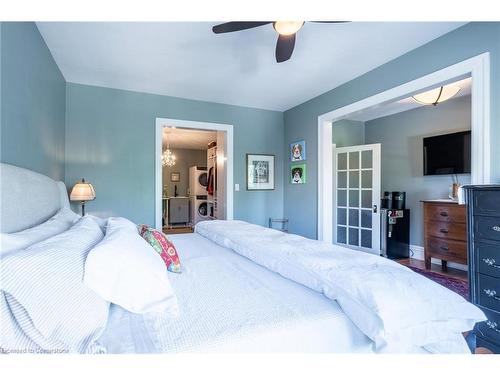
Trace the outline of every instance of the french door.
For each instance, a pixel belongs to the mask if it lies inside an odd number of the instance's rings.
[[[380,251],[380,216],[379,212],[381,181],[381,175],[380,144],[372,144],[338,148],[334,147],[334,158],[333,162],[334,172],[333,227],[333,242],[343,246],[379,255]]]

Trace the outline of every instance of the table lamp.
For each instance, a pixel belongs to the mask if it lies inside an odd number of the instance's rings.
[[[70,196],[70,201],[80,201],[82,206],[82,216],[86,215],[85,214],[85,202],[87,201],[94,200],[96,196],[95,191],[91,183],[85,182],[85,178],[82,178],[82,181],[75,184],[72,189]]]

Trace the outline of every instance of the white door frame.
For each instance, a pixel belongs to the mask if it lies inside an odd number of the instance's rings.
[[[471,104],[471,183],[476,184],[490,184],[490,54],[487,52],[471,58],[367,98],[318,116],[318,216],[317,220],[318,228],[318,239],[327,242],[332,243],[333,217],[332,208],[333,202],[332,171],[332,123],[358,111],[406,97],[429,87],[466,75],[472,75]]]
[[[377,174],[373,173],[372,186],[372,195],[373,199],[378,199],[376,192],[380,197],[381,187],[381,143],[375,144],[367,144],[342,147],[337,147],[333,144],[333,154],[337,153],[340,149],[343,152],[358,151],[373,150],[372,159],[372,171],[378,170]],[[376,255],[380,255],[381,246],[380,239],[380,220],[373,219],[371,228],[372,232],[372,245],[371,249],[365,248],[361,246],[361,241],[359,246],[348,245],[348,240],[346,246],[350,248],[371,253]],[[379,216],[380,210],[380,202],[376,201],[372,204],[371,210],[372,212],[372,218],[375,216]],[[332,214],[333,223],[332,227],[337,228],[337,211],[333,209]],[[337,190],[337,174],[335,173],[333,177],[333,190]],[[336,231],[332,229],[332,242],[337,244],[337,238]],[[361,179],[362,162],[360,157],[360,184],[359,189],[362,190]],[[373,212],[373,205],[377,205],[376,213]],[[347,207],[349,207],[349,194],[347,194]],[[361,213],[360,211],[359,225],[361,231]],[[333,168],[337,171],[337,165],[334,164]],[[349,214],[347,208],[347,220],[349,220]],[[360,209],[361,207],[361,195],[360,197]],[[348,230],[346,233],[348,239]],[[349,187],[346,188],[349,192]],[[334,200],[332,197],[332,203]]]
[[[162,230],[162,166],[161,162],[162,144],[162,132],[164,127],[172,127],[196,129],[204,130],[221,131],[226,133],[226,199],[226,220],[233,220],[233,155],[233,125],[205,122],[192,121],[164,118],[156,118],[155,129],[155,226],[157,230]]]

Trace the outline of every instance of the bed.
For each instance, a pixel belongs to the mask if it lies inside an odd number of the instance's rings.
[[[168,278],[177,298],[178,314],[167,312],[133,313],[115,304],[102,301],[82,284],[85,259],[87,252],[102,241],[102,236],[87,240],[87,235],[74,242],[72,232],[83,220],[68,213],[67,191],[62,184],[40,174],[5,164],[0,164],[1,202],[0,224],[2,239],[2,295],[1,306],[3,335],[0,339],[0,346],[9,353],[9,345],[19,348],[25,345],[29,352],[51,352],[123,353],[220,352],[327,352],[331,353],[374,352],[468,352],[462,337],[456,335],[442,347],[392,344],[381,348],[352,311],[354,298],[348,302],[329,292],[333,284],[325,284],[308,269],[296,276],[296,271],[289,275],[287,269],[302,267],[290,261],[296,257],[292,250],[283,247],[287,241],[306,241],[296,236],[284,237],[276,231],[266,232],[259,243],[248,245],[225,233],[229,227],[231,233],[252,233],[246,223],[217,223],[212,227],[202,227],[195,233],[168,236],[175,245],[182,262],[183,271],[179,274],[168,272]],[[76,311],[70,318],[68,313],[58,312],[66,302],[60,295],[52,307],[50,318],[34,297],[21,290],[19,300],[13,299],[9,290],[31,280],[16,280],[24,266],[34,274],[43,269],[54,289],[71,279],[71,288],[67,287],[67,298],[79,303],[84,300],[91,308],[83,314]],[[61,210],[66,213],[64,218],[70,222],[68,229],[58,236],[71,245],[51,244],[51,238],[36,242],[39,229]],[[71,258],[73,274],[61,269],[46,270],[51,267],[43,255],[49,247],[56,254],[63,251],[66,258]],[[464,312],[460,311],[469,326],[482,319],[481,314],[464,302]],[[39,337],[47,325],[52,325],[59,336]],[[61,336],[61,326],[71,332],[71,345],[62,345],[68,334]],[[26,246],[26,240],[15,235],[26,232],[34,244]],[[291,254],[290,258],[267,258],[267,254]],[[107,221],[96,219],[105,235]],[[41,294],[46,293],[45,299],[55,298],[46,287]],[[370,258],[376,270],[384,264]],[[74,337],[80,329],[83,339]],[[91,327],[86,320],[100,323]],[[317,240],[307,246],[317,246]],[[11,245],[10,253],[3,251]],[[82,244],[80,251],[75,243]],[[271,237],[265,242],[266,235]]]

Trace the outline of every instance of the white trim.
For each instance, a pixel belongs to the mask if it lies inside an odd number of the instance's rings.
[[[226,220],[232,220],[234,216],[233,189],[233,164],[234,156],[233,147],[234,143],[233,132],[233,125],[227,124],[222,124],[207,122],[190,121],[164,118],[156,118],[155,127],[155,218],[155,227],[160,231],[162,226],[162,168],[160,155],[162,151],[162,131],[163,127],[173,127],[197,129],[218,131],[222,131],[226,133],[226,167]]]
[[[410,258],[419,260],[424,261],[424,247],[419,246],[410,244]],[[468,269],[467,265],[460,264],[452,262],[448,262],[447,265],[450,268],[452,268],[464,271],[468,271]],[[431,263],[434,264],[441,265],[441,261],[440,260],[435,258],[431,258]]]
[[[359,101],[318,116],[318,239],[328,242],[332,242],[332,172],[332,123],[341,119],[352,113],[377,105],[384,104],[413,94],[423,89],[466,75],[472,75],[471,116],[472,143],[471,158],[471,183],[476,184],[490,184],[490,94],[490,54],[487,52],[466,60]]]

